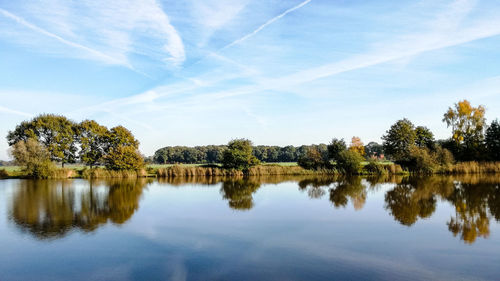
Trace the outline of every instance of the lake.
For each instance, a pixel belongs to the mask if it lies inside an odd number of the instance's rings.
[[[89,181],[80,179],[70,180],[0,180],[0,280],[269,280],[500,280],[500,177],[470,175],[454,177],[433,176],[429,177],[344,178],[314,177],[268,177],[241,179],[196,178],[156,180],[149,179]]]

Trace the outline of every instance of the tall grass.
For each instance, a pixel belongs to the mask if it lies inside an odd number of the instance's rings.
[[[436,172],[446,174],[487,174],[500,173],[500,162],[481,162],[471,161],[469,162],[462,162],[451,165],[446,167],[442,167]]]
[[[81,171],[81,177],[88,179],[99,179],[110,178],[127,179],[145,177],[147,177],[147,173],[144,169],[138,170],[109,170],[101,168],[94,168],[92,169],[85,169]]]
[[[177,165],[172,167],[162,168],[157,170],[156,175],[161,178],[180,177],[232,177],[255,176],[282,175],[309,175],[318,174],[335,173],[331,170],[307,170],[301,167],[297,166],[266,165],[261,165],[252,167],[245,171],[230,169],[224,169],[216,167],[190,166]]]
[[[50,179],[63,179],[74,178],[78,177],[78,172],[72,169],[66,168],[56,168],[58,169],[51,170],[48,177]]]

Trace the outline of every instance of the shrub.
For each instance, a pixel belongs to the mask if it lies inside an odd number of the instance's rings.
[[[0,178],[5,178],[9,177],[9,176],[8,172],[4,169],[0,169]]]
[[[364,160],[362,156],[354,151],[347,150],[339,153],[339,156],[337,160],[337,169],[342,171],[346,173],[347,174],[359,174],[361,170],[361,162]]]
[[[386,174],[389,172],[383,167],[385,166],[376,161],[370,161],[364,168],[364,169],[367,173],[372,174],[381,175]]]
[[[422,148],[414,146],[410,150],[409,160],[407,163],[408,167],[412,172],[423,173],[433,173],[436,168],[437,168],[438,164],[433,154],[426,148]]]
[[[447,149],[440,146],[436,146],[434,153],[435,160],[436,160],[438,164],[444,167],[447,167],[453,164],[454,162],[454,158],[452,153]]]
[[[298,160],[298,165],[304,168],[305,169],[314,170],[324,168],[328,168],[329,164],[328,161],[326,161],[321,153],[317,148],[312,147],[307,150],[305,154],[301,156]]]
[[[51,178],[56,168],[54,164],[50,160],[50,154],[47,149],[36,140],[31,138],[26,141],[19,141],[14,144],[10,152],[13,157],[18,165],[22,166],[23,172],[29,177],[40,179]]]
[[[398,164],[391,164],[389,165],[385,165],[383,166],[385,170],[386,170],[390,173],[388,174],[401,174],[405,173],[401,166]]]

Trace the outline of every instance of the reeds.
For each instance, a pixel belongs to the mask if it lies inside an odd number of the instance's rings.
[[[442,167],[438,171],[438,173],[447,174],[487,174],[500,173],[500,162],[481,162],[472,161],[468,162],[462,162],[454,164],[446,167]]]
[[[92,169],[85,169],[81,171],[81,177],[88,179],[99,179],[110,178],[127,179],[145,177],[147,177],[147,173],[144,169],[138,170],[109,170],[101,168],[94,168]]]
[[[335,173],[333,170],[307,170],[301,167],[297,166],[264,165],[254,166],[245,171],[230,169],[224,169],[216,167],[188,166],[176,165],[171,167],[163,168],[157,170],[156,175],[161,178],[180,177],[232,177],[255,176],[284,175],[307,175]]]
[[[74,178],[78,177],[78,175],[77,171],[73,169],[63,168],[59,168],[57,169],[51,170],[48,177],[50,179],[63,179]]]

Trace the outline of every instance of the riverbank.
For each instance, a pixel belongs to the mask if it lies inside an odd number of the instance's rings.
[[[333,169],[308,170],[296,165],[292,165],[288,163],[285,165],[279,164],[265,164],[252,167],[245,171],[230,169],[224,169],[217,165],[152,165],[140,170],[107,170],[103,168],[96,168],[90,169],[83,166],[74,166],[67,168],[58,168],[51,173],[50,179],[84,178],[88,179],[107,178],[144,178],[149,177],[164,178],[187,177],[232,177],[255,176],[278,176],[325,175],[342,175],[344,172]],[[500,162],[476,162],[462,162],[444,167],[437,167],[431,174],[444,174],[449,175],[472,174],[495,174],[500,173]],[[412,172],[404,170],[399,165],[391,163],[377,164],[369,163],[364,165],[358,175],[402,175],[413,174]],[[27,178],[20,167],[0,167],[0,178]]]

